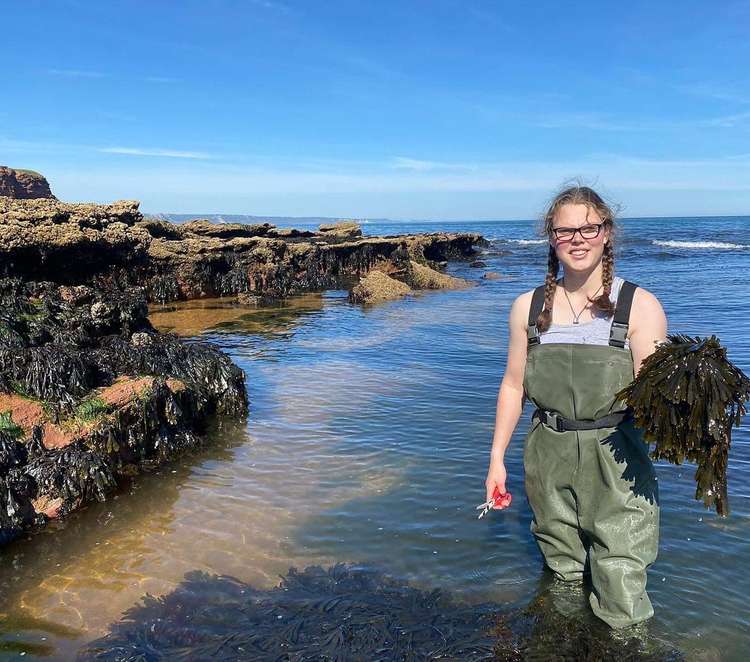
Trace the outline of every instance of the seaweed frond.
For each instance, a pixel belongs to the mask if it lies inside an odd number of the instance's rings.
[[[635,380],[618,394],[632,410],[635,424],[642,429],[646,440],[656,444],[650,456],[678,465],[685,461],[696,463],[696,499],[702,500],[707,508],[714,507],[719,515],[726,516],[729,511],[726,474],[732,427],[740,425],[741,418],[746,412],[745,403],[750,397],[750,379],[737,367],[728,360],[726,350],[714,334],[710,338],[692,337],[681,334],[671,334],[643,363]]]

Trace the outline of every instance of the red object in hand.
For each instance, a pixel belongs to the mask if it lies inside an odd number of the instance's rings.
[[[510,492],[508,492],[501,494],[498,487],[495,487],[494,491],[492,496],[495,503],[493,507],[495,509],[501,509],[510,506],[512,500],[512,496]]]

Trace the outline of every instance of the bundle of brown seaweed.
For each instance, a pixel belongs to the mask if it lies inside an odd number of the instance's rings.
[[[685,460],[696,463],[696,499],[702,499],[707,508],[714,506],[721,517],[729,513],[726,475],[732,425],[739,426],[746,409],[744,404],[750,397],[750,379],[729,360],[717,337],[703,338],[672,333],[644,362],[633,382],[617,394],[633,411],[635,424],[643,430],[645,440],[656,442],[651,457],[680,465]]]

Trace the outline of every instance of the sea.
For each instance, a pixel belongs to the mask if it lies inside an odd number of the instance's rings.
[[[505,456],[512,507],[478,520],[475,506],[483,501],[498,390],[506,361],[508,312],[515,297],[544,281],[547,247],[535,221],[492,222],[369,222],[362,225],[365,235],[385,235],[444,231],[481,233],[489,242],[477,256],[486,266],[451,261],[446,272],[475,282],[472,289],[416,292],[400,300],[366,307],[349,304],[346,290],[308,293],[256,310],[219,299],[154,308],[152,320],[159,328],[217,344],[246,372],[251,411],[246,421],[224,423],[213,431],[208,446],[138,479],[117,495],[0,550],[0,659],[72,659],[87,642],[100,637],[145,595],[167,595],[193,570],[235,577],[260,589],[273,588],[289,569],[346,562],[375,566],[419,588],[448,590],[456,599],[524,607],[546,586],[541,556],[529,531],[531,512],[524,494],[523,443],[531,411],[528,404]],[[750,660],[750,417],[733,430],[728,472],[730,515],[724,519],[695,500],[695,466],[655,463],[660,487],[661,522],[659,556],[648,572],[648,591],[656,613],[647,625],[653,637],[680,650],[688,660]],[[750,217],[622,219],[617,239],[615,273],[655,293],[666,311],[670,333],[719,337],[731,361],[750,375]],[[500,275],[494,280],[481,278],[489,270]]]

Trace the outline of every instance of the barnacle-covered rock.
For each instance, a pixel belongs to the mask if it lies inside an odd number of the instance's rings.
[[[469,281],[441,273],[431,268],[412,260],[409,262],[409,268],[407,272],[406,279],[414,289],[461,289],[470,287],[474,284]]]
[[[745,403],[750,397],[750,379],[729,360],[717,337],[704,338],[673,334],[645,359],[634,382],[617,394],[632,409],[636,425],[643,429],[645,440],[656,443],[651,457],[677,464],[687,461],[696,463],[696,499],[702,499],[706,508],[714,506],[719,515],[726,516],[729,511],[727,492],[727,465],[733,425],[740,426],[741,417],[746,413]]]
[[[61,203],[56,200],[16,200],[0,197],[0,275],[52,281],[69,287],[66,296],[75,295],[74,288],[83,286],[101,289],[144,287],[150,301],[159,303],[196,298],[232,296],[248,293],[269,298],[330,288],[345,289],[383,260],[406,267],[408,259],[435,268],[449,259],[470,259],[478,253],[473,246],[487,243],[476,233],[435,233],[381,237],[364,237],[357,222],[350,221],[321,225],[318,233],[290,228],[278,229],[270,224],[215,223],[202,219],[176,224],[160,219],[143,218],[136,201],[120,201],[107,205]],[[92,319],[102,322],[111,320],[107,302],[93,301]]]
[[[401,298],[411,291],[408,285],[378,270],[372,270],[355,285],[350,292],[349,299],[352,303],[356,303],[371,304]]]

